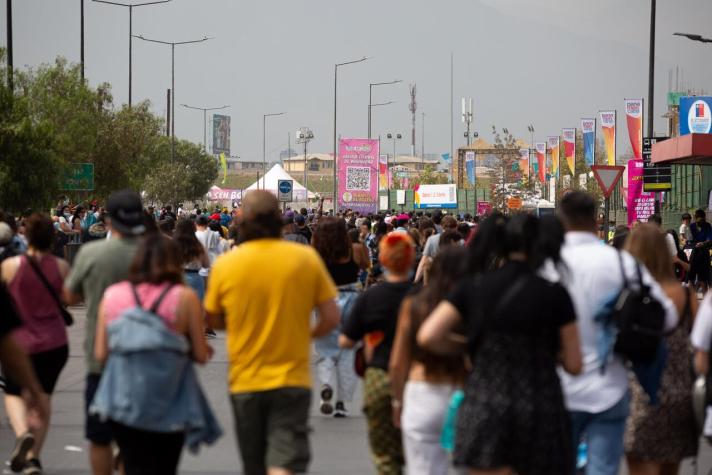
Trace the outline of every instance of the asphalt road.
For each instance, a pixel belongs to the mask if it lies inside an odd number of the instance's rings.
[[[85,374],[82,345],[84,332],[84,307],[72,308],[76,323],[70,330],[70,358],[60,378],[53,400],[52,425],[41,457],[47,474],[66,475],[82,475],[89,474],[87,446],[83,436],[83,395]],[[313,459],[310,474],[364,475],[374,473],[369,455],[365,421],[360,411],[361,389],[359,385],[349,418],[343,419],[323,416],[318,412],[317,401],[313,403],[311,419]],[[214,446],[205,448],[196,456],[184,450],[179,472],[186,475],[213,474],[242,474],[241,465],[236,445],[226,383],[227,366],[223,334],[211,342],[216,350],[214,359],[199,372],[203,387],[222,426],[225,434]],[[9,456],[14,443],[14,436],[8,422],[3,406],[0,410],[0,460]],[[712,450],[706,442],[702,442],[699,469],[696,473],[688,460],[684,465],[681,475],[706,474],[712,470]],[[2,473],[10,473],[8,466],[2,466]],[[627,473],[624,466],[620,474]]]

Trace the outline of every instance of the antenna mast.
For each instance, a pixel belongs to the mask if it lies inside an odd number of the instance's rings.
[[[409,107],[411,113],[412,119],[411,149],[411,156],[415,156],[415,152],[416,124],[416,112],[417,108],[416,95],[416,84],[412,84],[410,87],[410,93],[411,99]]]

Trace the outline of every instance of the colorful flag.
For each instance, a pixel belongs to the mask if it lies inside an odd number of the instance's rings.
[[[634,159],[642,159],[642,144],[643,138],[642,134],[643,110],[643,99],[625,99],[625,107],[627,127],[633,153]]]
[[[519,149],[520,160],[519,158],[519,169],[523,176],[529,176],[529,167],[530,153],[530,149],[526,148]]]
[[[616,117],[617,113],[614,109],[613,111],[601,111],[600,113],[601,125],[603,136],[606,153],[607,163],[609,165],[616,165]]]
[[[381,154],[379,157],[379,190],[382,191],[386,190],[390,187],[388,168],[388,154]]]
[[[223,170],[223,177],[222,184],[226,184],[227,172],[227,163],[226,158],[224,153],[220,153],[220,160],[221,166]]]
[[[465,160],[466,172],[468,180],[468,183],[474,186],[475,184],[475,151],[465,151]]]
[[[595,143],[596,121],[595,119],[583,118],[581,121],[583,140],[584,152],[584,158],[587,165],[590,166],[594,164],[595,160]]]
[[[547,142],[540,142],[535,144],[536,158],[537,166],[537,170],[539,175],[539,179],[541,183],[546,183],[546,158]]]
[[[576,142],[576,128],[562,128],[562,133],[564,144],[564,149],[566,162],[569,169],[569,172],[572,176],[575,175],[575,164]]]
[[[559,156],[560,140],[559,136],[547,136],[547,144],[548,148],[551,152],[551,176],[558,178],[559,174],[559,164],[560,160]]]

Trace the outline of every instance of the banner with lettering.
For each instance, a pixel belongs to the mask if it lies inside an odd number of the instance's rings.
[[[559,170],[560,154],[559,150],[560,144],[560,140],[559,136],[547,136],[547,146],[551,153],[551,176],[558,178],[559,174]]]
[[[540,142],[535,144],[535,148],[537,168],[540,183],[546,183],[546,158],[547,142]]]
[[[588,118],[583,118],[581,121],[583,141],[584,158],[587,165],[590,166],[595,163],[596,121],[595,119]]]
[[[655,198],[653,192],[643,192],[643,179],[644,161],[634,159],[628,161],[627,169],[628,175],[627,206],[627,210],[628,226],[637,220],[643,222],[647,222],[648,218],[655,212]]]
[[[603,136],[606,155],[606,163],[609,165],[616,165],[616,117],[617,113],[614,109],[613,111],[601,111],[600,113],[601,127]]]
[[[575,163],[576,141],[576,128],[565,128],[561,130],[564,143],[564,152],[565,158],[569,171],[572,176],[575,175]]]
[[[634,159],[642,159],[643,125],[643,99],[625,99],[625,107],[627,127],[633,153]]]
[[[530,149],[526,148],[519,149],[519,169],[523,177],[524,176],[529,176],[529,171]]]
[[[338,205],[340,209],[351,209],[362,214],[374,213],[378,212],[379,162],[379,141],[375,139],[366,139],[346,138],[339,141],[338,171]]]

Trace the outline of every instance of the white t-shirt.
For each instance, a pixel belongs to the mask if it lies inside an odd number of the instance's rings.
[[[691,336],[691,342],[694,348],[705,351],[709,351],[712,338],[712,293],[708,292],[704,299],[700,304],[695,320]]]
[[[671,234],[667,233],[665,233],[666,242],[668,250],[668,251],[672,257],[673,257],[677,256],[678,250],[676,245],[674,239]]]

